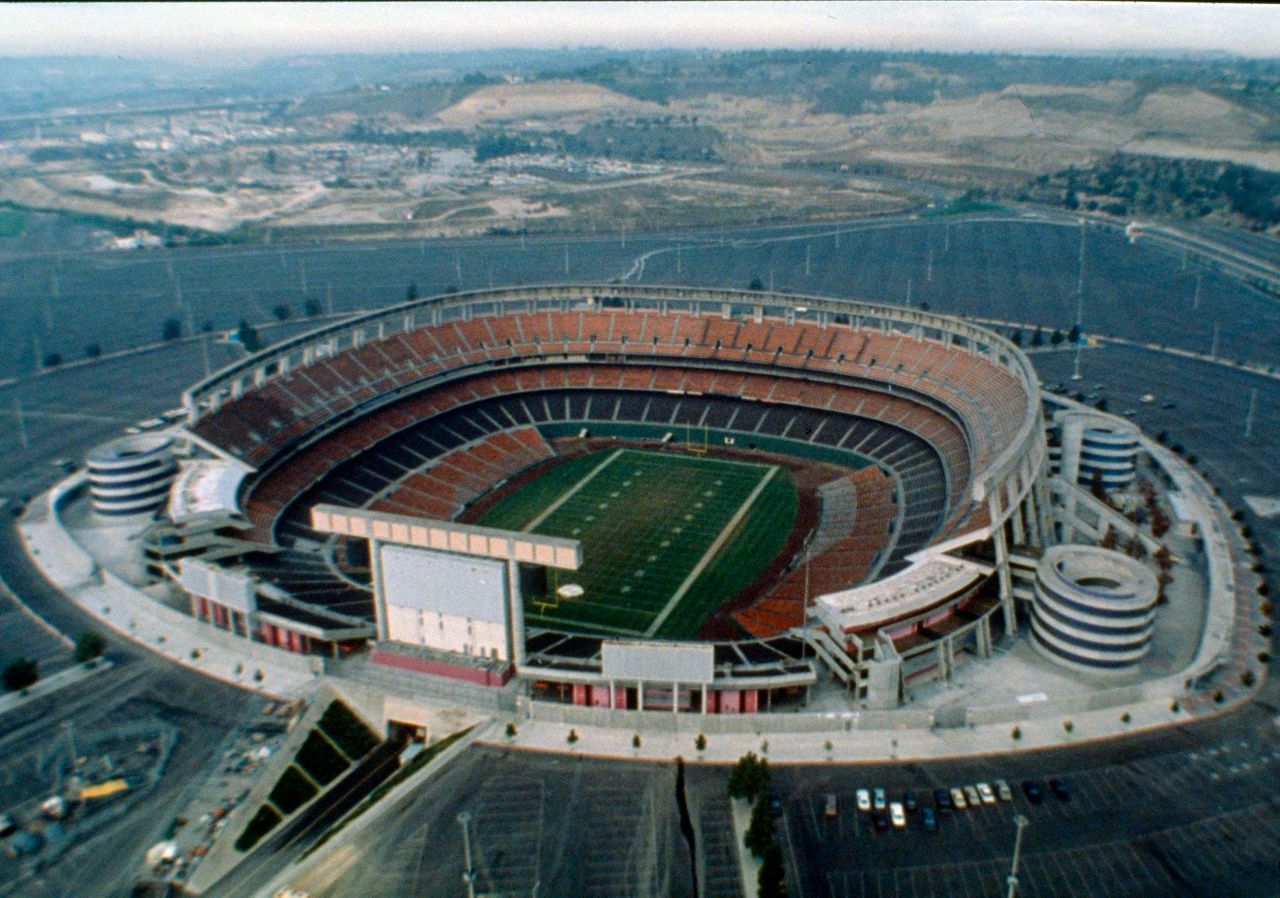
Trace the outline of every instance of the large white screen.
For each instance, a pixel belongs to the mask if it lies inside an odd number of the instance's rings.
[[[389,605],[442,613],[495,623],[505,622],[506,562],[462,556],[385,543],[381,548],[381,577],[386,600]]]
[[[657,643],[605,641],[602,646],[603,675],[607,678],[622,680],[639,680],[655,682],[710,683],[714,676],[714,654],[712,645],[680,645]]]

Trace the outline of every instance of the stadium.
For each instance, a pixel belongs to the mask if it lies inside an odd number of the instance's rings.
[[[812,685],[834,682],[864,707],[896,708],[910,679],[947,677],[966,656],[980,657],[1017,628],[1014,579],[1030,577],[1037,548],[1052,544],[1044,415],[1034,372],[1018,348],[989,330],[925,311],[791,294],[614,284],[496,289],[419,299],[312,331],[245,358],[184,391],[185,438],[193,448],[170,492],[168,515],[145,533],[148,567],[182,586],[194,615],[243,637],[285,649],[499,687],[518,676],[534,697],[597,707],[747,713],[803,703]]]

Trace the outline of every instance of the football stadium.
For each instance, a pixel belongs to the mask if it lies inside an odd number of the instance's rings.
[[[184,590],[193,615],[241,637],[296,652],[497,687],[517,676],[535,698],[612,708],[747,713],[802,704],[816,683],[834,683],[865,707],[896,708],[908,680],[946,679],[966,657],[983,657],[1016,628],[1015,579],[1028,596],[1038,548],[1055,543],[1063,527],[1050,523],[1044,410],[1033,370],[1019,349],[990,330],[926,311],[780,293],[613,284],[496,289],[419,299],[308,332],[247,357],[184,391],[185,425],[170,432],[185,449],[180,470],[148,468],[135,487],[168,508],[143,536],[147,567]],[[116,456],[174,452],[166,446],[115,448]]]

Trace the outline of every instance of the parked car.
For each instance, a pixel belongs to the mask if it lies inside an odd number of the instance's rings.
[[[1070,792],[1068,786],[1062,781],[1056,778],[1050,778],[1049,783],[1050,788],[1059,800],[1065,802],[1070,800]]]
[[[1034,780],[1027,780],[1022,783],[1022,788],[1028,800],[1033,804],[1040,804],[1043,800],[1043,788],[1041,784]]]
[[[868,789],[862,788],[857,790],[856,797],[857,809],[862,812],[867,812],[871,810],[871,797]]]
[[[873,802],[875,810],[880,811],[886,810],[887,804],[886,794],[884,788],[875,788],[873,794]]]
[[[990,805],[996,804],[997,800],[992,787],[987,782],[979,782],[976,787],[981,800],[983,804]]]
[[[825,794],[825,802],[824,815],[827,817],[833,817],[837,816],[838,810],[836,794],[831,793]]]
[[[964,791],[959,787],[952,787],[950,791],[951,803],[956,810],[961,810],[965,809],[967,805]]]
[[[903,803],[905,808],[908,813],[914,813],[918,808],[919,804],[917,796],[914,791],[908,791],[905,793]]]
[[[975,807],[980,806],[982,800],[976,788],[972,785],[965,785],[963,788],[966,800],[970,807]]]
[[[924,806],[921,810],[922,819],[925,830],[929,832],[933,832],[937,830],[937,820],[934,808],[929,806]]]
[[[770,812],[773,817],[780,817],[782,814],[782,805],[780,797],[774,793],[769,793],[769,804]]]
[[[905,828],[906,824],[906,817],[904,808],[902,802],[892,802],[889,807],[892,823],[895,828]]]
[[[997,779],[995,782],[996,791],[1001,801],[1007,802],[1012,800],[1012,792],[1007,781],[1003,779]]]
[[[951,798],[947,789],[943,788],[936,788],[933,792],[934,802],[939,811],[949,810],[951,806]]]
[[[883,811],[877,810],[872,812],[872,817],[875,828],[880,831],[884,831],[888,829],[889,825],[889,820],[888,815]]]

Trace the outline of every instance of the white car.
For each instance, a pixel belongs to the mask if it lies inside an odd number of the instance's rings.
[[[1012,801],[1012,791],[1006,780],[998,778],[995,782],[995,787],[1000,800],[1006,802]]]
[[[889,805],[890,814],[892,823],[895,828],[904,828],[906,825],[906,818],[903,804],[900,802],[894,802]]]
[[[886,794],[884,788],[876,788],[874,791],[874,808],[878,811],[882,811],[886,809]]]
[[[978,807],[981,803],[981,798],[973,785],[967,785],[963,787],[965,796],[969,805],[973,807]]]
[[[952,787],[950,790],[952,805],[955,810],[964,810],[967,806],[965,794],[960,787]]]
[[[996,804],[997,800],[990,784],[983,782],[977,783],[977,790],[983,804],[991,805]]]
[[[871,809],[871,798],[869,790],[863,788],[857,790],[856,795],[857,808],[861,812],[869,812]]]

